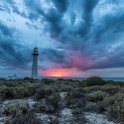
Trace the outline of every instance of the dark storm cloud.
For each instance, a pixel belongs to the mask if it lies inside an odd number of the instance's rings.
[[[91,27],[93,19],[93,14],[92,16],[93,12],[94,8],[95,8],[99,1],[100,0],[85,0],[83,1],[82,2],[82,10],[83,12],[82,17],[82,21],[79,25],[78,32],[77,32],[79,36],[80,34],[81,38],[83,36],[84,38],[85,34],[86,36],[89,31]]]
[[[17,38],[13,36],[18,34],[14,33],[16,32],[16,30],[12,28],[7,27],[7,26],[0,22],[0,62],[1,62],[0,64],[5,65],[8,67],[24,67],[29,61],[30,56],[28,59],[25,55],[29,55],[28,54],[26,49],[28,49],[18,43],[19,41],[19,39],[15,39]]]
[[[50,31],[51,36],[54,37],[59,37],[59,34],[61,34],[64,27],[63,21],[62,20],[65,12],[66,12],[68,5],[68,0],[52,0],[52,1],[54,4],[56,8],[57,9],[53,8],[49,9],[47,13],[45,13],[42,15],[45,21],[46,20],[48,24],[48,28],[47,26],[49,33]]]
[[[32,3],[29,3],[29,0],[25,0],[26,5],[27,5],[30,10],[30,15],[34,15],[30,17],[31,21],[33,16],[35,15],[35,17],[43,19],[47,24],[46,28],[50,35],[55,38],[60,42],[62,42],[62,44],[63,50],[67,50],[67,54],[70,51],[78,51],[81,53],[81,57],[87,56],[92,60],[92,64],[89,65],[89,68],[87,65],[87,69],[94,68],[100,68],[117,67],[124,66],[123,62],[124,60],[122,56],[122,54],[124,51],[121,46],[117,47],[118,49],[122,49],[117,52],[118,53],[117,55],[114,49],[112,53],[108,50],[113,48],[110,47],[115,44],[121,40],[118,38],[122,37],[122,33],[124,33],[124,13],[118,9],[116,11],[114,14],[112,13],[103,16],[101,20],[97,20],[97,22],[94,22],[94,19],[98,18],[96,14],[94,18],[94,11],[99,4],[99,0],[90,0],[76,1],[76,2],[72,0],[69,1],[65,0],[52,0],[53,5],[54,4],[55,8],[51,8],[46,12],[44,12],[41,6],[40,7],[37,0],[37,2],[33,1]],[[52,61],[56,61],[60,62],[63,57],[59,56],[55,53],[53,51],[49,52],[49,49],[47,53],[46,53],[49,58],[51,57]],[[70,3],[71,4],[75,5],[73,4],[80,1],[81,5],[79,6],[81,14],[80,19],[78,19],[78,13],[74,12],[78,9],[73,6],[73,8],[69,8]],[[71,57],[72,55],[66,54],[66,56],[68,55],[68,59],[63,59],[63,64],[65,61],[67,67],[71,67],[76,66],[71,61],[70,55]],[[68,25],[66,20],[63,19],[66,14],[67,14],[69,9],[74,10],[70,12],[69,11],[70,19],[68,15],[67,19],[68,17],[72,23]],[[80,69],[84,68],[85,65],[79,66]],[[75,25],[76,19],[80,20]],[[113,5],[115,2],[110,1]],[[116,4],[120,2],[119,1],[117,2],[116,0]],[[53,58],[50,56],[54,56]],[[105,57],[106,55],[106,59],[104,59]],[[50,55],[53,54],[55,55]]]
[[[27,15],[27,19],[28,17],[31,21],[35,21],[39,18],[41,18],[41,15],[44,15],[44,13],[41,6],[40,5],[40,0],[34,1],[36,0],[29,1],[31,0],[24,0],[24,2],[27,7],[29,15]]]
[[[0,22],[0,31],[1,35],[10,36],[11,37],[12,36],[12,32],[8,27],[4,25]]]
[[[91,36],[94,40],[96,43],[103,41],[104,43],[107,39],[107,42],[109,39],[109,44],[111,41],[112,43],[114,39],[113,37],[118,36],[115,38],[119,39],[119,34],[121,35],[124,31],[124,21],[123,23],[124,17],[124,13],[118,14],[118,13],[114,15],[109,15],[105,16],[102,22],[97,26],[93,27],[92,31],[93,30],[94,31],[92,35]],[[111,40],[112,38],[113,40]]]
[[[27,9],[27,13],[21,12],[19,10],[13,2],[12,0],[9,1],[5,1],[13,6],[13,10],[15,13],[20,15],[32,22],[39,20],[41,21],[41,25],[45,23],[44,27],[46,32],[49,33],[52,38],[57,39],[57,41],[61,43],[61,47],[64,52],[54,49],[47,49],[43,50],[43,57],[56,64],[57,63],[64,67],[71,68],[76,67],[79,69],[83,70],[95,68],[103,68],[120,67],[124,66],[124,59],[123,55],[124,51],[122,44],[124,39],[123,35],[124,31],[124,11],[116,7],[116,9],[109,13],[104,15],[100,15],[94,14],[94,12],[96,9],[98,7],[103,10],[103,6],[99,4],[101,0],[47,0],[45,1],[48,6],[47,12],[40,3],[40,0],[23,0]],[[24,56],[20,53],[15,50],[19,47],[16,39],[7,39],[8,47],[12,50],[7,52],[12,54],[14,58],[18,57],[18,63],[22,61]],[[5,25],[1,26],[1,32],[4,38],[6,36],[10,38],[13,34],[13,30],[9,30]],[[111,4],[117,5],[122,3],[123,5],[123,0],[117,1],[111,1]],[[1,43],[2,49],[6,50],[5,49],[5,44]],[[49,5],[50,1],[54,7],[50,7]],[[14,44],[8,43],[13,40],[14,40]],[[104,6],[108,5],[109,1],[104,4]],[[25,58],[24,61],[29,62]],[[76,5],[78,2],[78,8]],[[117,44],[120,43],[120,45]]]
[[[72,26],[75,22],[76,18],[76,14],[73,12],[71,12],[70,15],[70,19]]]
[[[93,18],[93,11],[97,4],[98,4],[99,0],[85,0],[80,3],[82,3],[80,11],[82,11],[83,12],[81,18],[81,20],[79,24],[69,29],[67,33],[67,25],[65,23],[67,22],[63,20],[63,18],[67,11],[69,7],[69,4],[74,3],[72,4],[76,3],[74,1],[62,0],[53,0],[54,6],[55,4],[56,9],[53,8],[48,11],[49,12],[43,15],[45,19],[46,19],[48,23],[50,28],[49,29],[49,30],[52,35],[52,36],[66,38],[64,37],[70,37],[70,35],[74,36],[74,35],[82,37],[85,37],[90,29],[93,19],[92,16]],[[76,14],[72,11],[70,14],[70,19],[72,23],[72,26],[76,18]],[[77,8],[73,8],[71,9],[75,9]],[[67,36],[65,35],[67,34]],[[54,35],[55,34],[57,35]],[[63,42],[63,39],[62,40]]]
[[[42,49],[42,58],[46,59],[52,62],[59,63],[61,66],[61,64],[65,64],[66,60],[66,53],[63,51],[61,51],[53,49]]]
[[[58,36],[61,32],[63,30],[62,17],[63,17],[65,12],[66,12],[68,5],[68,0],[55,0],[49,1],[47,2],[52,2],[54,4],[55,8],[51,8],[47,11],[49,12],[44,12],[43,8],[42,7],[41,5],[40,7],[40,0],[36,1],[32,1],[32,2],[29,0],[24,0],[25,3],[29,10],[29,14],[28,18],[32,21],[39,19],[43,20],[47,22],[47,26],[46,30],[49,31],[52,37],[58,37]]]
[[[60,34],[62,30],[63,26],[62,27],[62,23],[60,23],[61,21],[61,15],[56,11],[52,9],[53,10],[50,10],[47,14],[46,16],[45,14],[45,18],[48,23],[47,31],[48,30],[49,30],[52,37],[58,37],[58,34]]]
[[[52,0],[54,4],[58,11],[62,13],[66,11],[67,9],[68,4],[68,0]]]

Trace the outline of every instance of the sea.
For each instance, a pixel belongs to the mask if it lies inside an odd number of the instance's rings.
[[[55,80],[60,79],[65,79],[78,80],[85,80],[90,77],[53,77],[41,76],[43,77],[39,77],[38,79],[42,79],[46,78]],[[112,80],[110,81],[120,82],[124,82],[124,77],[100,77],[103,79],[107,81]],[[24,79],[24,77],[20,78],[22,77],[14,77],[12,76],[4,79],[14,79],[12,80],[20,79]],[[1,77],[0,79],[2,79]]]
[[[78,80],[85,80],[90,77],[59,77],[59,78],[57,77],[41,77],[43,78],[54,79],[55,80],[61,78],[59,79],[63,78],[61,79],[65,79]],[[120,82],[124,82],[124,77],[100,77],[103,79],[107,81],[112,80],[110,81]],[[41,79],[41,78],[40,77],[40,79]]]

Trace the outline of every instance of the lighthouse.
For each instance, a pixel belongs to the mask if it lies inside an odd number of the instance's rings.
[[[33,51],[33,57],[32,70],[32,77],[33,79],[37,79],[38,77],[38,48],[36,46]]]

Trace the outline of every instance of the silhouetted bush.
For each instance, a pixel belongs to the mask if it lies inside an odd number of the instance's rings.
[[[0,81],[6,81],[6,79],[4,78],[0,78]]]
[[[89,86],[100,85],[105,85],[106,83],[102,78],[98,77],[91,77],[86,80],[85,81],[85,86]]]
[[[47,85],[49,85],[55,82],[55,80],[45,78],[45,79],[42,80],[44,84],[45,83]]]
[[[56,80],[61,81],[65,81],[65,79],[63,78],[59,78]]]
[[[33,78],[27,77],[25,77],[24,80],[33,80]]]
[[[33,78],[25,77],[24,80],[30,82],[30,83],[34,83],[35,81]]]

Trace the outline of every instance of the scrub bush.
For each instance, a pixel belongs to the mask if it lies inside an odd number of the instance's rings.
[[[117,120],[121,121],[119,122],[124,122],[124,94],[122,93],[118,93],[114,95],[115,96],[109,97],[107,98],[106,101],[108,104],[107,108],[106,109],[106,110],[108,114],[109,115],[115,118],[117,118]]]
[[[86,80],[85,81],[85,86],[89,86],[100,85],[105,85],[106,83],[102,78],[98,77],[91,77]]]

